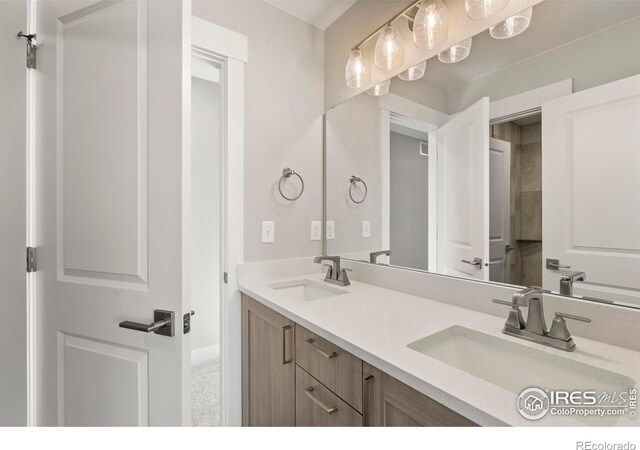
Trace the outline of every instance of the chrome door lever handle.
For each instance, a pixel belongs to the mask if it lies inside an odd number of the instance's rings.
[[[547,269],[552,270],[565,269],[569,269],[572,267],[569,265],[560,264],[560,263],[559,259],[549,258],[546,259],[546,263],[545,265]]]
[[[154,310],[154,322],[150,324],[146,324],[132,321],[124,321],[119,323],[119,327],[147,333],[153,332],[164,336],[173,337],[175,334],[175,314],[173,311],[159,310]]]
[[[474,266],[478,267],[479,265],[481,268],[483,262],[481,258],[476,257],[471,261],[462,259],[461,262]]]

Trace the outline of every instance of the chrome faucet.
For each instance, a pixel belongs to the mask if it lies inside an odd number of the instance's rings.
[[[569,296],[573,295],[573,285],[575,281],[586,281],[586,274],[583,272],[574,272],[567,275],[562,276],[560,279],[560,294],[563,295],[569,295]]]
[[[556,312],[551,329],[548,330],[545,321],[543,306],[543,289],[536,287],[530,287],[513,294],[511,302],[496,299],[492,302],[512,307],[511,308],[502,333],[520,338],[565,351],[573,351],[576,347],[575,343],[567,328],[565,319],[570,319],[590,323],[590,319],[578,316]],[[528,307],[528,315],[525,323],[519,307]]]
[[[326,274],[324,281],[334,284],[342,286],[347,286],[351,284],[349,280],[345,269],[341,269],[341,264],[339,256],[319,256],[314,258],[314,263],[320,263],[323,261],[331,261],[334,265],[330,265]]]
[[[377,258],[382,255],[391,256],[392,252],[389,250],[381,250],[383,251],[379,251],[371,252],[369,256],[370,256],[370,263],[377,264]]]

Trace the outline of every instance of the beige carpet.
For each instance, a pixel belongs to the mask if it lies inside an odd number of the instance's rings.
[[[192,366],[192,390],[191,394],[192,410],[192,426],[200,426],[207,427],[220,425],[220,380],[219,359],[211,359]]]

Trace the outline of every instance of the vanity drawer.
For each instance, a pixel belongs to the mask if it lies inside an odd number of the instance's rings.
[[[362,416],[355,410],[345,402],[298,366],[296,366],[296,426],[302,427],[307,426],[362,426]]]
[[[296,324],[295,340],[296,344],[296,360],[297,364],[318,380],[359,412],[362,412],[362,361],[358,358],[323,338]]]

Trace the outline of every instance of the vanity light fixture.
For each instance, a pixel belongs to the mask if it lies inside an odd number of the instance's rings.
[[[366,91],[368,95],[377,96],[382,96],[388,93],[389,91],[390,83],[390,79],[388,79],[374,86]]]
[[[376,65],[379,69],[388,71],[393,70],[401,66],[404,61],[404,47],[402,37],[398,28],[390,24],[388,24],[380,33],[376,43],[374,60]]]
[[[360,88],[369,84],[371,80],[371,71],[369,65],[369,63],[361,49],[353,49],[351,53],[345,69],[345,78],[348,86],[352,88]]]
[[[426,60],[410,68],[405,71],[398,74],[398,78],[404,81],[414,81],[419,79],[423,77],[426,71],[426,66],[427,62]]]
[[[507,7],[509,0],[465,0],[465,6],[468,17],[475,20],[486,19],[492,17],[501,12]]]
[[[459,62],[467,58],[470,53],[471,48],[472,44],[472,38],[469,38],[453,46],[447,50],[438,54],[438,58],[441,62],[446,63],[454,63]]]
[[[432,49],[446,41],[448,37],[449,20],[447,8],[441,0],[424,0],[419,3],[419,7],[413,22],[413,36],[415,45],[419,48],[425,48]]]
[[[504,21],[491,27],[490,28],[490,35],[496,39],[506,39],[514,37],[522,33],[529,27],[532,17],[533,7],[531,7],[508,18]]]

